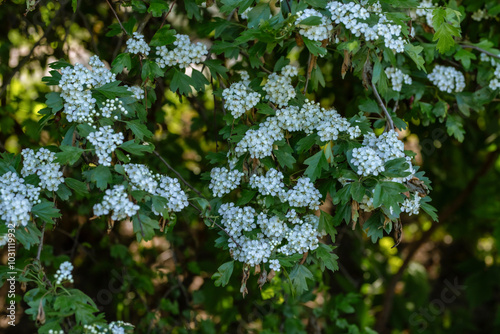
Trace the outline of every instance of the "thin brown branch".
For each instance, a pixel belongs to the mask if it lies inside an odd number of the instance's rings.
[[[40,241],[37,252],[36,259],[39,263],[40,259],[41,253],[43,246],[44,239],[44,235],[46,224],[46,222],[44,222],[42,226]]]
[[[393,301],[395,294],[395,287],[400,280],[414,256],[420,248],[433,234],[439,226],[441,226],[450,219],[453,215],[465,202],[472,193],[478,184],[480,178],[488,172],[494,164],[500,153],[500,149],[489,153],[484,163],[460,194],[443,210],[439,216],[439,225],[435,223],[430,228],[422,234],[421,238],[412,243],[408,248],[408,251],[402,264],[398,271],[391,279],[385,291],[382,308],[382,312],[378,315],[375,327],[376,332],[383,333],[385,330],[386,324],[392,311]]]
[[[190,184],[167,162],[160,154],[160,153],[155,150],[153,152],[167,168],[171,170],[182,182],[192,190],[199,196],[203,198],[205,198],[199,191]]]
[[[371,86],[373,90],[375,96],[386,117],[386,121],[388,124],[390,130],[393,130],[394,128],[394,124],[392,119],[384,103],[377,90],[375,85],[372,80],[370,80]]]
[[[312,58],[312,54],[310,53],[309,53],[307,70],[306,79],[305,85],[303,90],[303,94],[306,94],[309,82],[312,69],[311,67],[312,61],[311,63]]]
[[[500,55],[498,55],[483,49],[477,46],[468,44],[460,44],[460,47],[465,48],[463,49],[469,48],[474,49],[483,53],[487,55],[495,58],[500,59]]]
[[[108,4],[111,10],[118,21],[119,24],[121,28],[124,32],[126,34],[128,34],[121,22],[121,21],[118,16],[112,5],[109,1],[110,0],[106,0],[106,1]]]
[[[161,29],[164,25],[168,16],[172,10],[176,2],[176,0],[174,0],[171,4],[169,9],[167,13],[165,14],[160,27],[159,29]]]

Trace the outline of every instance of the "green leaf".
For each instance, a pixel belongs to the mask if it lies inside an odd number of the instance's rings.
[[[131,140],[126,142],[119,146],[122,149],[132,154],[139,156],[143,156],[145,152],[150,153],[154,151],[154,145],[150,143],[147,143],[147,145],[138,144],[133,140]]]
[[[436,208],[429,204],[427,203],[431,201],[431,199],[427,196],[423,198],[421,198],[420,203],[420,208],[430,216],[433,221],[437,222],[438,220],[438,215],[436,214],[437,210]]]
[[[121,73],[125,67],[129,70],[133,69],[132,68],[132,66],[131,55],[128,53],[122,53],[117,55],[117,57],[113,60],[112,65],[112,72],[116,74],[117,73]]]
[[[112,175],[110,170],[109,167],[104,166],[100,165],[93,169],[83,172],[83,173],[91,182],[95,182],[97,187],[102,190],[106,189],[108,184],[112,182]]]
[[[30,223],[24,227],[20,227],[16,229],[15,236],[16,240],[21,243],[26,250],[30,250],[31,246],[39,244],[42,233],[37,228],[36,224]]]
[[[232,12],[235,9],[239,7],[239,13],[241,13],[247,9],[253,2],[255,0],[222,0],[221,3],[223,4],[221,8],[220,9],[222,13],[228,14]]]
[[[371,238],[371,239],[374,244],[378,240],[383,237],[383,228],[384,220],[385,220],[384,216],[380,211],[376,211],[376,212],[372,214],[368,220],[363,224],[363,229],[367,234],[367,236]]]
[[[199,92],[204,91],[206,85],[209,85],[210,83],[207,79],[204,74],[199,71],[195,69],[192,69],[191,76],[191,82],[193,87]]]
[[[260,2],[247,14],[248,18],[248,28],[250,29],[258,27],[263,21],[268,21],[271,16],[271,12],[270,8],[269,3],[264,2]]]
[[[70,188],[74,190],[77,194],[81,195],[85,195],[89,193],[87,187],[86,183],[83,182],[75,179],[67,177],[66,179],[65,177],[65,184]]]
[[[61,200],[66,201],[68,200],[71,195],[71,192],[65,184],[60,184],[57,189],[56,192],[57,195]]]
[[[256,108],[258,113],[266,115],[275,115],[275,112],[273,108],[267,104],[265,103],[259,103],[254,107]]]
[[[76,13],[77,6],[78,4],[78,0],[72,0],[72,8],[74,13]]]
[[[133,225],[133,230],[136,235],[137,241],[140,242],[141,240],[148,241],[152,239],[155,235],[155,230],[160,228],[158,221],[152,219],[145,215],[139,213],[132,217]]]
[[[304,164],[308,165],[307,169],[305,170],[304,175],[308,176],[311,180],[313,182],[320,177],[323,169],[328,171],[329,166],[328,162],[326,158],[323,149],[314,155],[305,160]]]
[[[320,266],[322,271],[324,271],[325,267],[332,271],[333,272],[339,270],[338,262],[337,261],[339,257],[338,256],[338,255],[332,253],[334,247],[321,243],[320,243],[318,248],[316,249],[315,254],[320,261]]]
[[[474,60],[478,58],[473,53],[462,48],[461,48],[454,54],[454,59],[461,62],[466,70],[470,69],[471,60]]]
[[[217,59],[208,59],[203,62],[206,65],[210,71],[212,77],[216,79],[217,79],[217,74],[219,74],[222,78],[227,79],[229,79],[228,78],[227,74],[228,70],[225,66],[222,65],[222,61]]]
[[[213,278],[215,280],[214,285],[220,287],[218,286],[222,286],[222,287],[227,285],[232,274],[234,266],[234,261],[230,261],[223,264],[218,268],[217,272],[212,275],[212,280]]]
[[[287,167],[291,169],[292,169],[294,164],[296,160],[291,153],[280,148],[276,149],[278,150],[273,150],[273,152],[277,159],[281,167]]]
[[[315,143],[318,137],[319,136],[315,134],[311,134],[303,138],[298,141],[295,147],[296,151],[300,154],[305,152],[309,150]]]
[[[446,122],[447,132],[449,135],[453,135],[459,142],[463,142],[464,138],[465,131],[463,127],[463,121],[460,117],[455,115],[449,114],[447,117]]]
[[[117,97],[126,96],[130,96],[131,92],[128,91],[126,87],[122,86],[119,86],[121,82],[122,81],[114,81],[100,87],[95,89],[95,90],[103,95],[108,99],[113,99]]]
[[[148,60],[144,60],[141,75],[142,80],[146,80],[147,77],[150,81],[154,81],[155,77],[162,77],[164,73],[162,70],[155,61]]]
[[[126,125],[126,127],[132,131],[137,138],[137,139],[141,140],[145,137],[149,139],[153,136],[153,133],[143,124],[138,120],[134,120],[130,121],[125,121]]]
[[[396,158],[398,159],[393,159],[386,162],[384,166],[385,171],[381,174],[389,178],[396,177],[405,177],[410,175],[411,173],[406,171],[409,169],[409,165],[405,158]]]
[[[245,189],[241,192],[241,196],[236,203],[237,207],[238,206],[244,205],[248,203],[254,198],[257,193],[257,191],[253,190]]]
[[[63,100],[60,95],[60,93],[52,92],[45,95],[46,99],[46,103],[48,107],[52,109],[52,111],[54,114],[63,108]]]
[[[350,191],[353,199],[358,202],[362,202],[363,198],[365,194],[365,189],[361,183],[362,182],[357,181],[355,183],[354,181],[351,185]]]
[[[305,37],[302,37],[303,40],[305,45],[307,48],[313,55],[318,56],[325,56],[327,53],[327,49],[321,46],[321,42],[317,41],[312,41]]]
[[[38,217],[44,221],[50,224],[54,224],[54,223],[53,219],[61,217],[61,215],[59,211],[60,210],[55,207],[54,208],[54,204],[55,203],[44,200],[42,202],[34,206],[33,206],[31,211],[34,215]]]
[[[172,79],[170,83],[170,89],[173,93],[174,92],[178,91],[180,95],[187,95],[191,93],[192,91],[192,87],[191,89],[192,82],[191,78],[184,73],[181,72],[175,68],[173,69],[174,73]]]
[[[82,124],[80,124],[77,126],[78,132],[82,137],[88,137],[89,134],[93,132],[96,132],[96,129],[92,126],[88,124],[84,123]]]
[[[321,231],[325,231],[330,235],[332,242],[335,242],[337,231],[335,228],[335,223],[333,217],[329,214],[321,210],[320,215],[318,229],[321,233]]]
[[[62,152],[60,152],[56,153],[56,158],[55,162],[58,162],[62,164],[67,164],[72,165],[76,163],[84,151],[84,150],[78,147],[71,146],[67,145],[61,145],[60,148]]]
[[[148,45],[153,46],[162,46],[171,44],[176,41],[176,36],[175,38],[176,31],[172,29],[171,30],[169,25],[165,25],[157,31],[151,40],[150,44]]]
[[[426,70],[424,66],[425,62],[425,61],[421,54],[424,47],[420,46],[416,46],[410,43],[406,43],[404,47],[406,53],[414,62],[417,66],[417,68],[425,72],[426,72]]]
[[[308,290],[307,281],[307,279],[313,280],[314,277],[312,273],[303,265],[301,265],[297,264],[292,270],[289,276],[292,282],[294,288],[298,296],[299,295]]]
[[[299,22],[298,24],[300,25],[304,25],[313,26],[320,25],[322,22],[321,18],[317,16],[310,16],[305,19]]]
[[[150,4],[148,10],[148,12],[152,14],[154,18],[155,17],[161,17],[163,14],[163,12],[167,12],[169,9],[169,5],[167,1],[161,0],[150,0]]]

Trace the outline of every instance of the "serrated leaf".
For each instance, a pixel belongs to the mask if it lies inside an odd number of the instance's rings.
[[[100,93],[106,97],[108,99],[113,99],[117,97],[126,96],[130,96],[131,94],[126,87],[122,86],[119,86],[121,82],[122,81],[114,81],[97,88],[94,89],[95,91]]]
[[[122,149],[132,154],[139,156],[143,156],[145,152],[149,153],[153,152],[155,146],[150,143],[148,143],[148,145],[137,144],[134,140],[131,140],[126,142],[119,146]]]
[[[192,91],[191,84],[192,86],[192,81],[190,77],[185,74],[174,68],[173,70],[174,72],[172,79],[170,83],[170,90],[173,92],[179,92],[179,94],[183,95],[187,95],[191,93]]]
[[[152,240],[155,235],[155,230],[160,228],[158,221],[154,220],[143,214],[138,213],[132,217],[133,226],[133,230],[136,235],[137,242],[143,241],[141,240],[147,241]]]
[[[169,25],[165,25],[157,31],[151,40],[150,44],[148,45],[153,46],[162,46],[171,44],[176,41],[176,31],[172,29],[171,30]]]
[[[221,286],[223,287],[227,285],[232,274],[234,266],[234,261],[230,261],[223,264],[218,268],[217,272],[212,275],[212,279],[216,281],[213,283],[217,286]]]
[[[90,179],[90,181],[95,182],[97,187],[102,190],[106,189],[108,184],[112,182],[112,175],[110,171],[109,167],[104,166],[100,165],[93,169],[83,172],[86,177]]]
[[[368,238],[369,236],[374,244],[377,240],[381,239],[383,237],[383,233],[384,216],[380,211],[375,211],[370,217],[363,225],[363,229],[367,234]]]
[[[327,53],[327,49],[321,46],[321,42],[317,41],[312,41],[305,37],[302,37],[303,40],[305,45],[307,48],[311,53],[312,54],[316,56],[325,56]]]
[[[339,257],[338,256],[338,255],[332,253],[333,249],[334,248],[330,246],[322,243],[320,243],[318,248],[316,249],[315,254],[318,258],[320,261],[321,270],[324,271],[325,267],[332,271],[333,272],[339,270],[338,262],[337,261]]]
[[[203,62],[208,68],[213,78],[217,79],[217,74],[221,76],[222,78],[226,79],[228,78],[227,74],[228,70],[225,66],[222,65],[222,61],[221,61],[217,59],[208,59]]]
[[[143,65],[141,75],[142,80],[146,80],[147,77],[150,81],[154,81],[155,77],[162,77],[164,73],[162,69],[160,68],[156,62],[148,60],[144,60],[146,61],[143,61]]]
[[[55,162],[58,162],[62,164],[67,164],[72,165],[77,162],[80,157],[84,151],[84,150],[78,147],[71,146],[67,145],[61,145],[60,148],[62,152],[55,153],[56,157]]]
[[[295,164],[296,160],[290,152],[279,148],[277,150],[273,150],[273,153],[276,157],[281,167],[287,167],[291,169],[292,169],[294,164]]]
[[[137,138],[137,139],[141,140],[145,137],[149,139],[153,136],[153,133],[143,124],[138,120],[134,120],[130,121],[125,121],[126,125],[126,127],[132,131]]]
[[[351,188],[350,191],[353,199],[358,202],[362,202],[363,198],[365,194],[365,189],[361,183],[362,182],[356,181],[351,184]]]
[[[67,186],[72,189],[78,194],[83,195],[89,194],[86,183],[83,182],[75,179],[67,177],[64,181]]]
[[[335,223],[333,217],[329,214],[323,211],[320,211],[320,215],[318,229],[320,232],[323,231],[327,232],[330,236],[332,240],[332,242],[335,242],[335,238],[337,233],[337,231],[335,228]]]
[[[421,46],[416,46],[410,43],[406,43],[404,47],[406,53],[414,62],[417,66],[417,68],[425,72],[426,72],[426,70],[424,66],[425,62],[425,61],[421,54],[423,49],[425,49]]]
[[[292,270],[289,276],[292,282],[295,291],[296,291],[297,295],[301,295],[304,292],[308,290],[307,281],[307,279],[312,280],[313,280],[314,277],[310,270],[308,269],[303,265],[301,265],[297,264]]]
[[[60,95],[60,93],[53,92],[51,92],[45,95],[47,107],[51,108],[53,113],[57,112],[63,108],[63,100]]]
[[[323,149],[314,155],[305,160],[304,163],[309,167],[305,170],[304,175],[308,176],[311,180],[313,182],[320,177],[323,169],[328,171],[329,166],[328,162],[326,158]]]
[[[112,72],[115,73],[120,73],[122,72],[124,68],[126,68],[131,71],[132,65],[131,57],[130,53],[121,53],[116,56],[112,63]]]
[[[33,206],[31,212],[36,216],[43,220],[42,221],[46,222],[50,224],[54,224],[54,223],[53,219],[61,217],[61,215],[59,211],[60,210],[55,207],[54,208],[54,203],[46,201],[42,201],[42,202],[37,204]]]

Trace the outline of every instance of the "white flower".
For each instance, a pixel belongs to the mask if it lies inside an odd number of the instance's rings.
[[[111,155],[117,147],[123,143],[124,137],[122,132],[115,133],[109,124],[98,129],[98,131],[93,132],[88,135],[88,140],[94,145],[96,154],[98,157],[100,165],[101,164],[104,166],[111,166]]]
[[[139,209],[139,206],[130,201],[123,185],[116,185],[111,189],[107,189],[103,198],[102,202],[94,205],[93,209],[96,216],[107,215],[112,212],[111,218],[114,220],[123,220],[127,218],[135,215]]]
[[[220,168],[216,167],[211,170],[210,177],[211,175],[211,181],[209,187],[213,193],[215,197],[221,197],[226,194],[230,192],[234,189],[240,184],[243,173],[236,170],[229,170],[223,167]]]
[[[142,54],[147,57],[149,55],[150,49],[149,45],[145,42],[144,37],[143,35],[137,32],[134,32],[132,38],[128,39],[126,44],[128,52],[132,53],[133,54]]]
[[[222,93],[224,100],[224,107],[231,112],[234,118],[238,118],[246,112],[254,107],[260,100],[260,93],[255,92],[251,89],[243,82],[233,83],[229,88],[224,89]]]
[[[428,79],[441,91],[451,93],[455,92],[455,93],[463,91],[465,87],[465,79],[463,74],[452,67],[448,66],[437,65],[433,70],[428,76]]]
[[[388,77],[391,81],[391,84],[394,91],[401,91],[403,83],[410,85],[412,84],[412,80],[410,76],[404,73],[399,69],[393,67],[389,67],[385,69],[385,72]]]
[[[73,279],[71,271],[73,270],[73,265],[68,261],[66,261],[61,264],[54,277],[55,277],[56,281],[56,284],[60,284],[64,281],[68,281],[73,284]]]
[[[178,66],[181,68],[185,68],[192,64],[197,64],[201,62],[203,57],[208,53],[206,46],[200,42],[196,43],[191,42],[188,35],[175,34],[176,40],[174,43],[175,48],[171,51],[165,46],[160,46],[157,52],[159,57],[156,61],[160,68],[164,68],[168,66]]]
[[[333,27],[331,20],[324,16],[319,11],[312,9],[305,9],[304,11],[297,13],[299,15],[295,23],[300,30],[299,33],[303,36],[311,40],[317,41],[321,41],[330,38]],[[318,25],[305,25],[299,23],[312,16],[319,17],[322,22]]]

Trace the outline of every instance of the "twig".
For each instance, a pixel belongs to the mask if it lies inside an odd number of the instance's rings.
[[[175,5],[176,1],[177,0],[174,0],[171,4],[169,9],[167,13],[165,15],[162,21],[161,25],[159,29],[161,29],[164,25],[168,16],[172,10],[174,5]]]
[[[231,238],[232,241],[240,248],[242,248],[232,236],[221,226],[212,219],[209,217],[203,217],[209,219],[212,223],[218,227]],[[202,211],[202,210],[193,204],[194,203],[189,202],[190,206],[194,207],[201,215]]]
[[[155,150],[153,152],[162,162],[164,164],[177,176],[180,180],[192,190],[199,196],[203,198],[206,198],[200,192],[186,181],[168,162]]]
[[[37,252],[36,259],[39,263],[40,259],[41,253],[43,247],[44,235],[46,224],[46,222],[44,222],[42,226],[40,241]]]
[[[387,119],[386,120],[388,123],[390,129],[393,130],[394,128],[394,124],[392,119],[381,98],[376,88],[374,83],[370,79],[371,86],[373,90],[375,96],[379,104],[383,110],[385,115]]]
[[[499,59],[500,59],[500,55],[497,55],[481,48],[477,46],[473,45],[465,44],[460,44],[460,47],[465,48],[469,48],[474,49],[492,57]]]
[[[128,35],[127,31],[126,31],[121,22],[121,21],[118,16],[116,12],[109,1],[110,0],[106,0],[106,1],[108,4],[113,13],[118,21],[119,24],[122,29],[125,33],[126,34]]]
[[[308,56],[306,79],[305,86],[303,90],[303,94],[306,94],[310,77],[312,70],[311,66],[312,64],[312,55],[313,54],[309,53],[309,58]]]
[[[142,31],[145,27],[149,21],[152,17],[152,14],[150,13],[149,12],[143,20],[138,27],[136,31],[138,33],[142,33]]]

